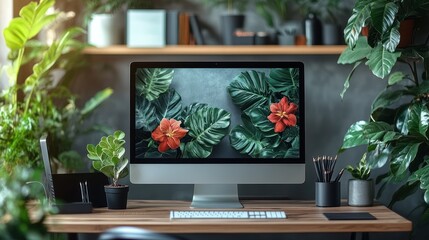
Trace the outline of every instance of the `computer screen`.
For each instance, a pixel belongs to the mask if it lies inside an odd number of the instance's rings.
[[[236,184],[293,183],[301,183],[305,181],[304,120],[304,68],[302,63],[296,62],[134,62],[130,64],[131,144],[131,182],[140,184],[151,183],[167,184],[182,183],[196,184],[194,192],[194,201],[217,195],[224,200],[224,189],[232,189],[236,195]],[[204,193],[205,197],[197,196],[197,190]]]

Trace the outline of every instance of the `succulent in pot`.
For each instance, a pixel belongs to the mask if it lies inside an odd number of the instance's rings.
[[[352,206],[369,206],[373,205],[374,193],[374,183],[373,179],[370,179],[371,168],[368,165],[366,161],[366,152],[363,156],[356,167],[349,165],[346,168],[347,171],[350,172],[353,178],[349,180],[348,187],[348,204]]]
[[[111,135],[102,137],[100,141],[97,145],[89,144],[87,146],[88,158],[92,160],[92,166],[96,169],[112,179],[112,184],[105,186],[105,189],[108,207],[110,209],[125,209],[127,204],[128,186],[119,184],[118,181],[129,174],[128,164],[129,160],[124,157],[125,149],[123,146],[125,143],[125,133],[121,131],[116,131]]]

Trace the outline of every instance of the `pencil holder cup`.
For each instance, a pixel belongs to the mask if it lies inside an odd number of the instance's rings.
[[[340,190],[341,188],[339,180],[334,182],[316,182],[315,185],[315,198],[316,206],[321,207],[335,207],[340,206],[340,201],[341,195]]]

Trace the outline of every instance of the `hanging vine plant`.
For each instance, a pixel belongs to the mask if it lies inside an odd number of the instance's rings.
[[[255,70],[243,72],[234,78],[228,89],[233,102],[241,109],[242,113],[241,117],[243,124],[234,127],[230,134],[230,138],[231,146],[242,154],[246,154],[255,158],[278,158],[299,157],[299,92],[298,69],[290,68],[284,69],[272,69],[267,77],[264,72],[254,71]]]

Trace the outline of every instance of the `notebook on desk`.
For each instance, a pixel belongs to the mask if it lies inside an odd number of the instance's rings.
[[[109,184],[107,177],[100,173],[82,173],[60,174],[52,174],[51,163],[51,159],[49,153],[49,148],[50,142],[47,134],[44,134],[40,139],[40,144],[45,173],[45,186],[47,190],[47,196],[50,202],[57,207],[60,213],[80,213],[91,212],[93,207],[104,207],[107,205],[104,191],[104,186]]]

